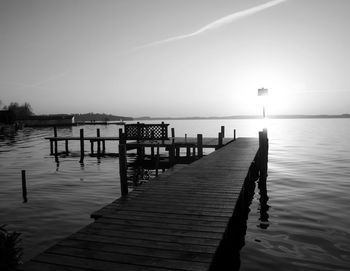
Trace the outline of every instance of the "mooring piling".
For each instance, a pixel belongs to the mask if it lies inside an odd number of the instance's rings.
[[[268,141],[267,130],[265,127],[262,132],[261,130],[259,133],[259,160],[260,166],[259,164],[260,171],[261,178],[266,180],[267,174],[268,154]]]
[[[100,139],[100,130],[101,129],[97,128],[97,156],[99,157],[101,154],[101,143],[99,137]]]
[[[219,132],[218,135],[218,148],[222,147],[223,143],[223,137],[221,132]]]
[[[83,163],[84,159],[84,129],[80,129],[80,163]]]
[[[27,198],[27,193],[26,178],[26,171],[24,170],[21,171],[22,181],[22,191],[23,203],[26,203],[28,201]]]
[[[68,139],[66,139],[65,142],[65,150],[67,156],[69,152],[68,143]]]
[[[54,145],[54,152],[57,157],[58,154],[58,144],[57,140],[55,140]],[[54,137],[57,138],[57,128],[58,127],[54,126]]]
[[[222,138],[225,138],[225,126],[221,126],[221,132]]]
[[[197,142],[198,154],[198,158],[202,158],[203,156],[203,135],[201,134],[197,134]]]

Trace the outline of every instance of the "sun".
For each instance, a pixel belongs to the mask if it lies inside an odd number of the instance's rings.
[[[297,101],[298,94],[302,93],[305,88],[305,83],[301,82],[298,82],[293,78],[277,70],[271,71],[260,72],[253,80],[254,87],[256,91],[263,88],[267,89],[266,95],[260,95],[258,98],[258,102],[260,105],[265,107],[266,116],[270,115],[287,114],[295,114],[298,107],[298,99]]]

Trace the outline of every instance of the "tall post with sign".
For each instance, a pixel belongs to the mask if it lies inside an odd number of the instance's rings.
[[[259,88],[261,89],[258,89],[258,96],[266,97],[268,94],[268,89],[263,88]],[[263,102],[263,118],[267,117],[266,116],[265,111],[265,99]]]

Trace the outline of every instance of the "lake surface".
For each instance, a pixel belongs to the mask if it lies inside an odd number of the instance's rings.
[[[269,120],[264,123],[260,120],[183,120],[165,121],[175,128],[176,136],[194,136],[198,133],[212,137],[217,136],[221,125],[226,125],[226,137],[233,136],[233,129],[237,129],[237,136],[257,137],[262,127],[267,127],[270,141],[267,189],[267,195],[261,195],[258,186],[250,208],[244,247],[241,251],[241,270],[347,270],[350,265],[350,142],[350,119],[290,119],[286,120]],[[49,128],[32,129],[26,128],[12,135],[0,136],[0,224],[8,224],[7,228],[21,232],[26,260],[91,222],[89,215],[120,196],[118,159],[111,157],[100,158],[86,157],[83,165],[79,163],[79,147],[77,142],[69,146],[73,151],[71,156],[59,158],[58,164],[49,153],[49,144],[44,137],[53,135],[53,130]],[[102,136],[117,136],[120,126],[115,125],[107,126],[84,126],[85,135],[96,135],[96,128],[100,128]],[[21,169],[27,170],[28,203],[23,203],[21,188]],[[58,128],[58,135],[78,136],[80,127]],[[107,151],[117,151],[117,142],[107,144]],[[59,150],[65,150],[62,142]]]

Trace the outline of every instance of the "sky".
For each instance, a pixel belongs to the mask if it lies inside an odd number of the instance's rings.
[[[350,113],[350,31],[349,0],[126,0],[0,0],[0,98],[2,104],[30,102],[35,114],[74,113],[96,112],[135,117],[145,116],[162,117],[253,115],[261,114],[263,101],[257,94],[259,88],[268,88],[269,94],[265,99],[267,114],[337,114]]]

